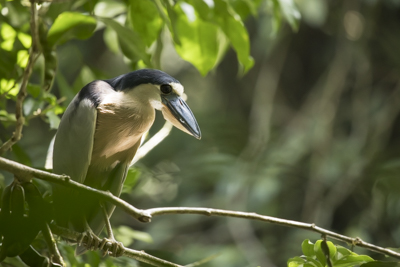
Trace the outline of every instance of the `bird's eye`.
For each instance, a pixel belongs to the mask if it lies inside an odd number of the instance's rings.
[[[172,87],[168,84],[164,84],[160,86],[160,89],[163,94],[168,94],[172,92]]]

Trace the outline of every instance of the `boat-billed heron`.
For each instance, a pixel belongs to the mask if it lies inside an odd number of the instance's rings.
[[[201,135],[200,129],[194,116],[189,107],[181,97],[184,89],[179,81],[167,74],[159,70],[147,69],[141,69],[107,80],[96,80],[84,86],[68,106],[62,118],[55,138],[53,154],[53,168],[55,173],[68,175],[74,180],[97,189],[109,191],[116,196],[120,196],[130,163],[140,145],[143,134],[149,130],[155,120],[155,109],[161,110],[164,118],[181,130],[199,139]],[[55,186],[53,192],[56,221],[58,225],[70,228],[80,232],[99,235],[113,212],[115,206],[100,202],[93,197],[59,186]],[[88,248],[78,245],[76,254],[82,253]],[[110,232],[109,238],[113,237]]]

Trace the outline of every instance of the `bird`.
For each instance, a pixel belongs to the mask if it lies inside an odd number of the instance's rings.
[[[55,138],[53,152],[53,173],[67,175],[72,179],[78,182],[97,189],[111,192],[115,196],[119,197],[131,162],[140,146],[143,135],[149,130],[155,119],[155,110],[160,110],[166,120],[172,123],[175,127],[196,138],[201,140],[201,132],[195,117],[187,104],[182,98],[184,94],[184,87],[179,81],[161,70],[151,69],[139,69],[108,80],[96,80],[89,83],[81,89],[68,106],[61,119]],[[109,226],[109,219],[116,207],[108,203],[102,203],[93,197],[56,184],[53,188],[53,199],[56,224],[83,233],[91,239],[100,234],[105,226]],[[75,254],[79,255],[90,249],[90,245],[83,246],[78,242]],[[105,227],[108,231],[108,240],[115,241],[109,227]]]

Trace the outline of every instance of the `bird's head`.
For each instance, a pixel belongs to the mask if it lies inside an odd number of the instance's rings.
[[[170,122],[179,129],[199,139],[201,138],[201,132],[198,124],[191,110],[184,100],[185,96],[184,92],[184,88],[180,82],[166,73],[159,70],[149,69],[143,69],[131,72],[106,81],[117,91],[123,91],[132,96],[144,102],[148,102],[151,106],[158,110],[161,110],[165,119]]]

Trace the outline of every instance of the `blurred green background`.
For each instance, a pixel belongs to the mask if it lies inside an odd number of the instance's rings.
[[[301,15],[296,33],[286,22],[278,29],[269,5],[262,5],[255,16],[250,16],[244,21],[249,34],[254,65],[246,74],[240,75],[240,68],[235,52],[229,48],[218,66],[203,77],[195,67],[178,56],[172,45],[165,42],[161,56],[161,69],[178,79],[185,87],[189,105],[196,117],[202,131],[202,140],[197,140],[176,129],[158,146],[136,164],[127,180],[135,184],[132,190],[121,197],[138,208],[173,206],[206,207],[252,212],[315,224],[333,231],[362,239],[383,247],[400,247],[400,116],[400,2],[395,0],[336,1],[298,0],[295,3]],[[315,241],[320,236],[306,231],[252,221],[195,215],[167,215],[156,217],[150,224],[141,224],[117,208],[112,218],[117,239],[140,235],[120,227],[126,226],[149,234],[132,243],[131,247],[180,264],[186,264],[216,255],[206,266],[285,266],[288,258],[301,254],[301,242],[307,238]],[[122,54],[112,52],[103,29],[99,29],[88,40],[73,40],[58,46],[58,71],[52,92],[59,97],[66,97],[61,105],[66,106],[83,85],[95,79],[110,78],[131,71],[133,67]],[[35,167],[43,167],[49,144],[56,131],[44,120],[33,118],[23,130],[24,137],[7,157]],[[0,138],[4,141],[8,139],[15,127],[2,124]],[[159,113],[150,135],[162,127],[164,119]],[[9,183],[10,175],[2,172],[6,178],[5,183]],[[90,260],[93,255],[86,255],[82,262]],[[10,102],[6,108],[11,111],[15,108]],[[369,253],[356,247],[356,253]],[[384,256],[372,254],[377,260]]]

